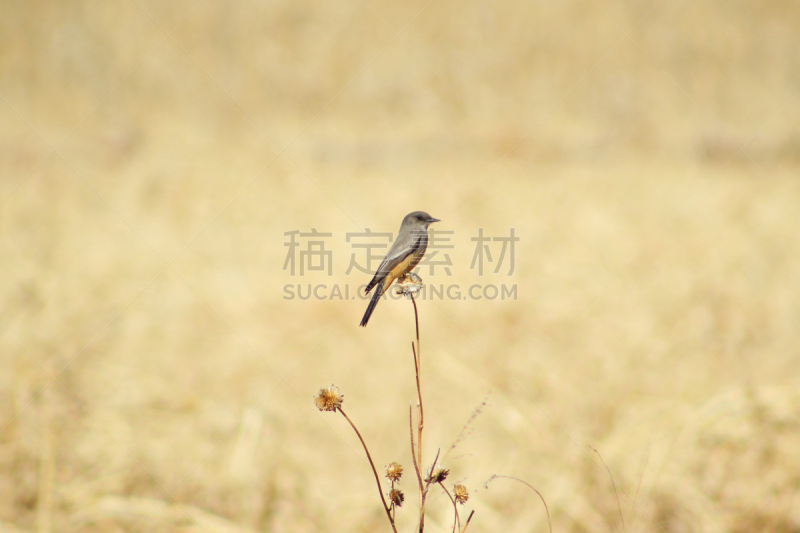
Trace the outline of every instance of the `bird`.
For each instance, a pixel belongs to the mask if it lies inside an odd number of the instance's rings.
[[[428,235],[427,230],[429,225],[440,220],[432,217],[424,211],[414,211],[405,216],[401,224],[396,240],[380,264],[374,276],[365,289],[366,295],[374,288],[375,290],[360,324],[361,328],[366,326],[381,297],[396,279],[413,270],[422,258],[426,250],[428,242]]]

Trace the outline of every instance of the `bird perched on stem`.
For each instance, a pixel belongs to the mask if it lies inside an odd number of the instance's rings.
[[[427,229],[430,224],[439,221],[423,211],[415,211],[405,216],[401,224],[396,240],[380,264],[374,276],[364,290],[367,295],[374,287],[375,290],[360,324],[362,327],[366,326],[380,298],[396,279],[412,271],[422,258],[426,250],[428,242],[428,234]]]

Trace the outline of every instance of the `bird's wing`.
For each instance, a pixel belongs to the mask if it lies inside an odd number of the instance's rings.
[[[393,268],[410,254],[414,252],[416,248],[415,244],[419,236],[414,231],[409,231],[404,235],[398,237],[380,264],[373,278],[367,286],[364,292],[368,293],[378,281],[384,277]]]
[[[411,253],[415,251],[415,246],[418,236],[414,231],[409,231],[404,235],[398,237],[381,263],[378,268],[376,274],[384,274],[388,272],[401,261],[407,257]]]

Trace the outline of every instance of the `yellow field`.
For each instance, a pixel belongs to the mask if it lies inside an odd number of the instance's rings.
[[[348,285],[351,296],[370,276],[347,267],[354,249],[347,232],[396,232],[403,214],[422,208],[443,221],[435,229],[452,231],[452,273],[419,271],[428,286],[457,285],[463,298],[472,284],[517,286],[517,300],[439,299],[420,301],[425,411],[424,455],[430,462],[440,446],[451,478],[470,487],[471,532],[548,531],[544,511],[534,492],[507,479],[484,484],[493,474],[516,475],[536,487],[548,501],[555,531],[787,532],[800,530],[800,180],[800,5],[784,0],[757,2],[576,0],[567,2],[307,1],[8,0],[0,12],[0,532],[244,532],[389,531],[361,445],[341,415],[317,412],[311,399],[320,387],[337,384],[379,467],[398,460],[406,467],[406,505],[399,513],[400,531],[413,531],[417,507],[408,441],[408,405],[415,397],[412,356],[413,308],[406,300],[382,301],[366,329],[356,327],[367,303],[360,299],[285,299],[285,285]],[[284,271],[289,230],[330,232],[331,273]],[[470,268],[479,227],[489,236],[519,235],[512,274],[489,263],[483,276]],[[442,491],[433,491],[425,531],[451,531],[451,509]]]

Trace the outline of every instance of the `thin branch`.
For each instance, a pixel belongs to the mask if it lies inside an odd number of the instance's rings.
[[[413,423],[412,407],[410,404],[409,407],[410,436],[411,443],[412,461],[414,466],[418,481],[419,485],[420,497],[423,490],[422,478],[421,475],[420,468],[417,462],[415,454],[414,442]]]
[[[603,459],[599,452],[593,446],[589,446],[597,455],[601,461],[607,472],[611,480],[613,489],[615,494],[615,497],[617,501],[619,514],[622,524],[623,529],[623,533],[625,533],[626,528],[622,512],[621,505],[613,476],[608,466]]]
[[[455,533],[457,525],[460,529],[461,524],[459,515],[456,501],[454,499],[444,485],[440,481],[439,485],[449,497],[454,507],[455,514],[453,528],[453,533]]]
[[[497,475],[493,475],[486,483],[484,486],[488,488],[488,484],[493,480],[497,478],[504,478],[508,479],[515,480],[525,485],[534,491],[535,491],[541,500],[545,508],[547,516],[548,521],[548,525],[550,533],[552,533],[552,527],[551,520],[548,507],[544,498],[540,492],[534,487],[528,483],[521,479],[513,476]],[[470,523],[468,519],[467,524]]]
[[[435,457],[433,464],[430,469],[426,483],[424,489],[421,494],[420,519],[419,533],[422,533],[424,528],[425,508],[425,504],[429,487],[432,481],[432,475],[441,450],[439,449]]]
[[[416,339],[416,350],[412,341],[412,353],[414,354],[415,368],[415,373],[418,395],[418,432],[417,443],[418,463],[422,466],[422,434],[424,426],[424,412],[421,391],[421,351],[418,309],[413,294],[409,294],[414,308]]]
[[[476,511],[472,510],[465,524],[461,530],[460,529],[460,533],[464,533],[466,530],[475,512]]]
[[[417,388],[418,402],[417,407],[418,417],[417,421],[418,425],[417,432],[417,447],[415,456],[413,429],[413,418],[411,408],[410,411],[410,422],[412,458],[418,478],[420,494],[420,513],[419,532],[422,533],[424,529],[425,505],[429,482],[423,487],[422,470],[422,440],[424,425],[424,415],[421,388],[421,354],[418,310],[413,293],[409,293],[414,308],[416,340],[416,347],[412,340],[412,352],[414,359],[415,376]]]
[[[394,501],[392,501],[390,505],[391,505],[391,511],[392,521],[394,521],[396,516],[395,514],[396,506]],[[394,490],[395,481],[392,478],[391,485],[391,490]]]
[[[420,374],[420,360],[414,347],[414,343],[412,341],[412,353],[414,354],[415,368],[415,372],[418,395],[418,435],[417,440],[418,450],[418,457],[417,459],[420,465],[422,465],[422,434],[424,426],[424,414],[421,395]]]
[[[415,312],[415,317],[416,333],[417,341],[419,344],[419,323],[417,309],[416,303],[413,294],[409,294],[411,297],[412,302],[414,306]]]
[[[350,424],[356,433],[360,440],[367,456],[375,477],[380,496],[384,509],[389,520],[393,531],[397,533],[393,518],[389,508],[386,503],[382,490],[379,477],[367,447],[360,433],[354,424],[342,409],[339,406],[338,410]]]
[[[434,470],[437,463],[438,459],[439,458],[441,449],[438,449],[433,463],[432,464],[430,471],[428,474],[428,478],[426,481],[425,491],[427,492],[429,486],[432,482],[432,480],[431,476]]]

